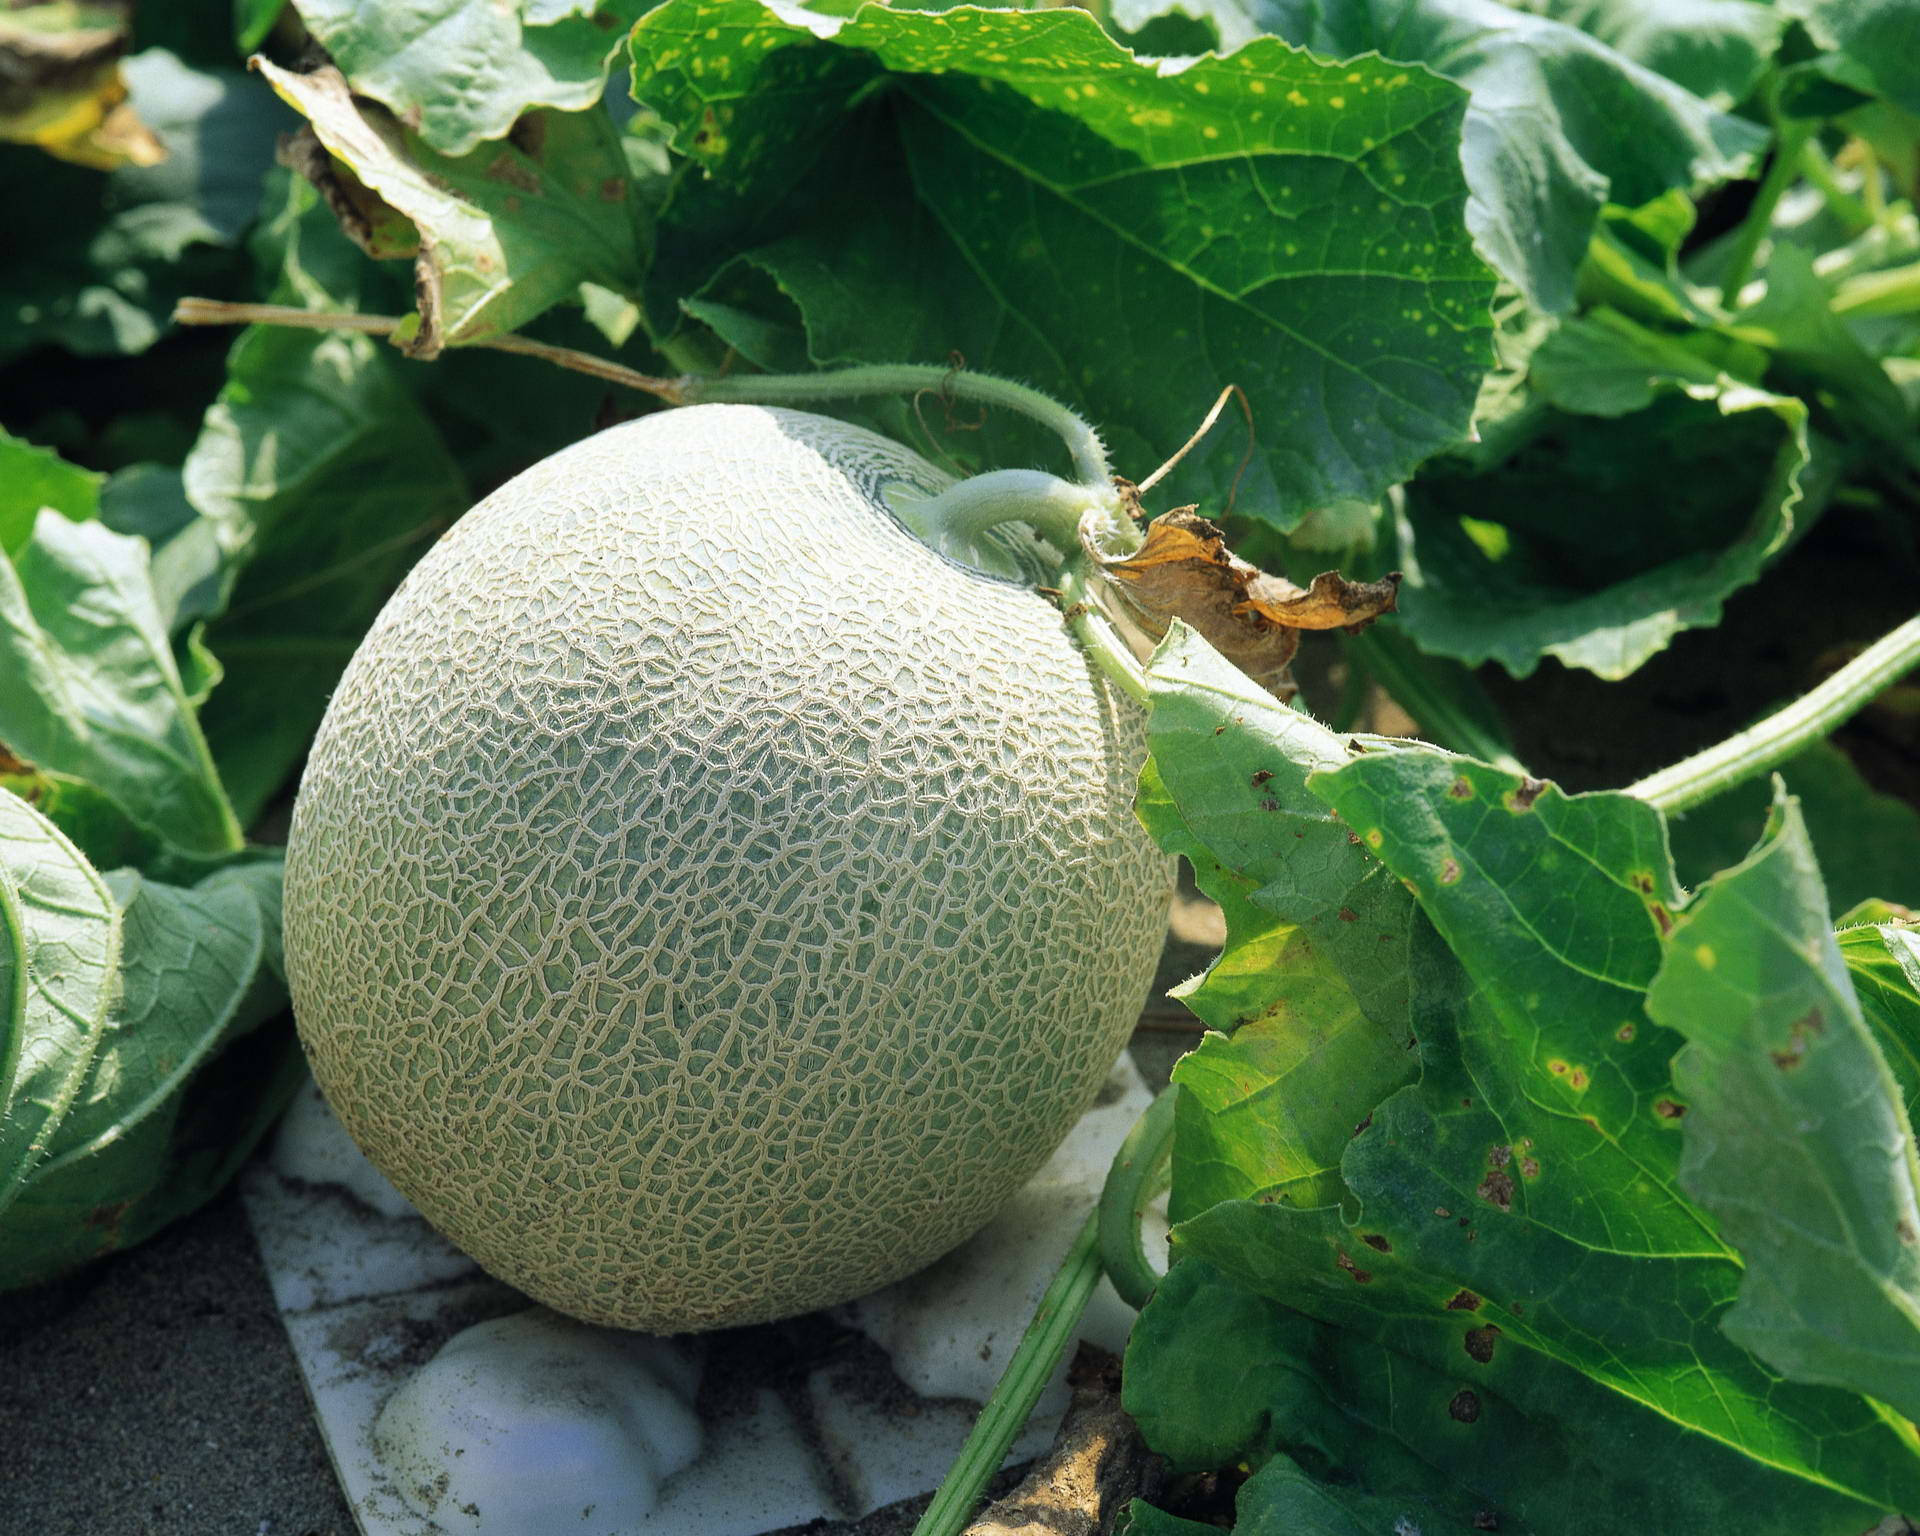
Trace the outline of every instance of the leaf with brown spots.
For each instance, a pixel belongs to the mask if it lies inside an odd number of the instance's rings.
[[[1650,1529],[1738,1529],[1751,1508],[1764,1506],[1777,1536],[1815,1530],[1845,1536],[1850,1527],[1821,1503],[1843,1488],[1868,1512],[1920,1502],[1920,1461],[1871,1402],[1786,1381],[1722,1330],[1743,1276],[1739,1258],[1676,1186],[1682,1139],[1639,1102],[1640,1127],[1626,1126],[1636,1159],[1617,1184],[1602,1120],[1555,1110],[1557,1084],[1529,1040],[1556,999],[1543,998],[1542,1016],[1496,1008],[1493,995],[1506,979],[1475,983],[1430,927],[1419,928],[1410,954],[1422,1079],[1386,1099],[1340,1160],[1345,1204],[1317,1210],[1227,1202],[1175,1226],[1176,1267],[1201,1259],[1288,1308],[1409,1352],[1450,1375],[1456,1391],[1469,1371],[1485,1409],[1520,1398],[1595,1435],[1565,1394],[1571,1381],[1607,1400],[1600,1414],[1641,1447],[1643,1433],[1674,1450],[1673,1477],[1659,1485],[1701,1501],[1687,1519],[1649,1512]],[[1618,1004],[1590,1017],[1596,1047],[1617,1049]],[[1366,1235],[1387,1237],[1391,1250],[1365,1252],[1369,1284],[1358,1287],[1340,1259],[1359,1264]],[[1536,1509],[1537,1530],[1585,1530]],[[1584,1103],[1612,1091],[1604,1073],[1586,1088]],[[1633,1043],[1667,1041],[1666,1032],[1645,1023]],[[1451,1308],[1446,1299],[1464,1294],[1478,1306]],[[1701,1486],[1706,1462],[1715,1463],[1714,1486]]]
[[[1233,554],[1218,526],[1185,507],[1160,515],[1149,525],[1143,547],[1126,558],[1107,558],[1090,549],[1145,629],[1158,639],[1176,618],[1186,623],[1275,697],[1286,700],[1298,692],[1289,670],[1302,630],[1344,629],[1354,634],[1394,608],[1401,575],[1395,572],[1376,582],[1351,583],[1334,572],[1321,572],[1306,589],[1264,572]]]
[[[1722,1324],[1729,1334],[1789,1377],[1871,1395],[1910,1417],[1920,1417],[1920,1249],[1905,1235],[1920,1230],[1920,1165],[1901,1087],[1867,1022],[1830,925],[1825,893],[1797,801],[1781,795],[1756,852],[1706,885],[1676,930],[1647,1002],[1653,1017],[1688,1040],[1675,1061],[1675,1083],[1687,1102],[1680,1178],[1746,1259],[1738,1300]],[[1920,1044],[1920,1016],[1909,1015],[1907,1042]]]

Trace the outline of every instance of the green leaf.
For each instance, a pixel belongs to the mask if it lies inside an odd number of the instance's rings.
[[[73,521],[84,521],[97,515],[102,476],[66,462],[52,451],[15,438],[0,430],[0,557],[15,556],[30,538],[36,518],[41,508],[52,508]]]
[[[1669,331],[1710,330],[1725,318],[1717,292],[1698,288],[1680,268],[1680,251],[1697,224],[1697,208],[1686,194],[1675,189],[1637,208],[1605,207],[1579,276],[1579,295],[1590,317],[1609,320],[1608,309],[1647,326]],[[1738,366],[1727,366],[1737,377],[1757,379],[1766,357],[1757,351]],[[1706,338],[1689,335],[1685,343],[1697,350]]]
[[[1899,1087],[1864,1020],[1831,928],[1825,892],[1797,804],[1780,797],[1759,847],[1746,862],[1710,881],[1680,922],[1646,1000],[1652,1017],[1688,1039],[1674,1063],[1675,1082],[1687,1104],[1680,1180],[1746,1260],[1739,1298],[1720,1324],[1726,1333],[1791,1379],[1838,1386],[1879,1399],[1909,1418],[1920,1418],[1920,1169]]]
[[[1149,666],[1151,763],[1138,804],[1141,816],[1162,847],[1187,856],[1201,885],[1227,912],[1227,945],[1205,974],[1174,992],[1209,1025],[1233,1037],[1210,1035],[1174,1069],[1182,1090],[1176,1110],[1173,1211],[1180,1220],[1224,1199],[1258,1195],[1312,1206],[1339,1198],[1338,1161],[1355,1125],[1413,1073],[1405,965],[1412,904],[1404,889],[1352,842],[1305,785],[1310,770],[1344,764],[1351,752],[1330,731],[1261,690],[1183,625],[1177,625]],[[1296,1092],[1297,1081],[1310,1077],[1322,1087],[1312,1095]]]
[[[431,541],[469,505],[470,495],[443,442],[397,375],[401,366],[372,338],[258,327],[242,334],[229,360],[229,378],[184,469],[186,493],[203,516],[235,532],[243,565],[223,614],[207,628],[207,642],[226,672],[201,713],[204,729],[242,824],[250,824],[297,766],[341,671],[388,594]]]
[[[1776,242],[1765,270],[1766,292],[1759,302],[1733,317],[1728,332],[1767,349],[1773,355],[1775,376],[1820,405],[1834,401],[1818,418],[1833,435],[1859,440],[1879,452],[1900,455],[1911,469],[1920,470],[1920,451],[1914,447],[1915,414],[1882,364],[1867,352],[1845,321],[1833,313],[1827,287],[1813,268],[1813,255],[1799,244]]]
[[[1920,113],[1920,10],[1909,0],[1789,0],[1781,8],[1804,22],[1818,43],[1841,54],[1839,77],[1881,96],[1910,113]]]
[[[1748,96],[1773,58],[1789,20],[1785,9],[1755,0],[1528,0],[1525,9],[1580,28],[1623,55],[1723,108],[1737,105]]]
[[[355,94],[374,99],[414,125],[426,146],[447,156],[466,155],[482,141],[505,137],[525,111],[541,106],[576,111],[598,103],[626,28],[647,9],[647,0],[355,0],[299,0],[300,18],[347,75]]]
[[[1176,1242],[1325,1320],[1345,1321],[1357,1264],[1369,1273],[1366,1306],[1388,1306],[1404,1285],[1438,1309],[1458,1286],[1479,1300],[1477,1326],[1496,1325],[1500,1338],[1550,1356],[1673,1421],[1758,1460],[1882,1506],[1909,1504],[1920,1494],[1920,1457],[1869,1404],[1829,1388],[1783,1384],[1718,1329],[1742,1278],[1737,1258],[1678,1185],[1686,1097],[1669,1078],[1674,1037],[1648,1019],[1643,1004],[1680,906],[1658,812],[1625,794],[1566,796],[1554,787],[1430,752],[1366,755],[1310,784],[1413,891],[1453,955],[1434,942],[1414,946],[1415,1032],[1421,1044],[1422,1082],[1386,1101],[1343,1158],[1342,1176],[1360,1205],[1356,1216],[1257,1209],[1303,1223],[1267,1254],[1208,1237],[1210,1212],[1176,1229]]]
[[[10,562],[0,561],[0,743],[38,768],[84,780],[105,793],[139,826],[188,853],[218,854],[239,848],[241,833],[201,733],[154,593],[145,542],[112,532],[97,522],[73,523],[53,511],[41,512],[30,540]]]
[[[1710,393],[1728,383],[1722,354],[1725,350],[1710,333],[1692,332],[1675,335],[1653,330],[1614,310],[1600,309],[1558,326],[1530,357],[1530,381],[1541,399],[1559,411],[1606,417],[1620,417],[1647,409],[1678,381],[1685,381]]]
[[[10,256],[0,278],[0,359],[37,344],[51,343],[85,354],[141,353],[160,337],[176,298],[187,292],[216,293],[232,286],[241,266],[237,246],[258,205],[263,176],[272,164],[275,136],[291,119],[264,84],[235,71],[194,71],[164,51],[153,50],[128,60],[123,67],[134,111],[158,134],[167,158],[152,167],[125,167],[107,174],[52,163],[36,149],[0,145],[0,196],[9,211]]]
[[[15,765],[0,760],[0,790],[24,800],[56,827],[97,870],[159,863],[171,857],[158,837],[136,825],[124,810],[99,789],[81,779],[24,764]]]
[[[1843,929],[1837,937],[1861,1011],[1900,1087],[1909,1124],[1920,1122],[1920,932],[1911,919]]]
[[[0,1219],[0,1289],[38,1283],[105,1253],[129,1246],[197,1207],[223,1186],[283,1107],[302,1070],[297,1044],[285,1024],[263,1030],[263,1022],[284,1014],[286,994],[279,954],[279,863],[273,859],[221,870],[189,888],[155,883],[126,870],[108,879],[121,920],[121,962],[116,997],[82,1086],[17,1198]]]
[[[1559,314],[1574,303],[1574,281],[1604,202],[1638,206],[1673,188],[1688,189],[1744,175],[1768,140],[1764,129],[1714,109],[1687,90],[1569,25],[1522,15],[1492,0],[1365,0],[1331,6],[1309,0],[1245,0],[1260,27],[1321,54],[1348,57],[1375,49],[1387,58],[1425,64],[1472,92],[1461,155],[1472,196],[1466,216],[1484,255],[1538,309]]]
[[[14,795],[0,794],[0,1212],[17,1197],[23,1182],[46,1156],[53,1136],[74,1101],[105,1032],[119,954],[119,921],[108,889],[85,859],[46,819]]]
[[[1796,800],[1822,867],[1833,908],[1843,911],[1873,897],[1920,908],[1920,811],[1906,801],[1873,791],[1843,751],[1827,742],[1819,742],[1792,758],[1778,770]],[[1755,781],[1730,790],[1668,821],[1675,862],[1682,882],[1695,887],[1715,872],[1739,862],[1751,848],[1767,817],[1770,794],[1767,784]]]
[[[366,218],[368,192],[413,226],[418,240],[394,253],[414,255],[419,302],[416,328],[401,337],[411,355],[429,359],[443,348],[517,330],[557,302],[575,298],[583,281],[625,292],[636,290],[642,277],[625,156],[610,118],[604,112],[537,112],[520,122],[511,140],[455,157],[440,153],[381,108],[355,100],[337,69],[297,74],[262,60],[258,67],[284,99],[307,117],[321,144],[358,179],[358,217]]]
[[[151,551],[151,575],[157,609],[168,632],[176,635],[196,620],[215,614],[224,600],[235,541],[222,536],[231,533],[214,520],[200,516],[187,498],[180,469],[153,464],[137,464],[114,474],[100,490],[100,521],[115,532],[146,539]]]
[[[1530,440],[1496,470],[1475,476],[1432,474],[1413,485],[1398,525],[1402,623],[1423,649],[1476,665],[1492,659],[1522,678],[1549,656],[1612,681],[1629,675],[1684,629],[1717,624],[1726,597],[1754,581],[1823,502],[1833,466],[1813,462],[1803,401],[1719,378],[1710,384],[1674,375],[1666,347],[1659,356],[1645,355],[1641,377],[1659,395],[1647,409],[1611,419],[1553,413],[1534,427]],[[1506,531],[1497,546],[1475,537],[1474,524],[1493,524]],[[1607,389],[1619,405],[1617,386],[1588,379],[1585,390]],[[1609,530],[1605,542],[1590,536],[1597,526]]]
[[[1264,445],[1240,490],[1240,507],[1289,527],[1317,503],[1373,496],[1463,431],[1486,356],[1490,281],[1459,224],[1464,191],[1456,158],[1462,93],[1426,73],[1365,60],[1330,66],[1269,39],[1167,72],[1133,59],[1081,11],[995,12],[963,6],[934,16],[867,6],[849,20],[746,0],[669,0],[634,29],[635,96],[661,114],[703,177],[683,175],[662,215],[649,322],[664,337],[685,299],[735,301],[729,286],[750,265],[799,309],[816,366],[880,360],[943,363],[957,350],[971,367],[1026,379],[1102,423],[1122,468],[1143,474],[1177,449],[1225,382],[1247,389]],[[1169,499],[1223,502],[1243,445],[1216,432],[1168,480]]]
[[[1491,1395],[1548,1418],[1566,1410],[1575,1435],[1617,1425],[1598,1445],[1664,1451],[1700,1481],[1687,1489],[1708,1518],[1680,1529],[1815,1531],[1854,1536],[1879,1513],[1920,1499],[1920,1460],[1911,1431],[1857,1395],[1782,1381],[1718,1328],[1741,1280],[1739,1261],[1672,1186],[1681,1141],[1676,1127],[1630,1163],[1587,1156],[1557,1122],[1583,1124],[1564,1077],[1533,1061],[1530,1037],[1558,1022],[1552,999],[1539,998],[1525,1014],[1504,977],[1477,984],[1426,927],[1412,957],[1423,1078],[1384,1102],[1342,1159],[1349,1207],[1307,1211],[1241,1201],[1218,1205],[1174,1229],[1176,1266],[1201,1257],[1243,1287],[1409,1356],[1486,1405]],[[1453,1399],[1438,1393],[1409,1405],[1402,1432],[1427,1461],[1453,1465],[1452,1430],[1437,1416]],[[1546,1498],[1524,1525],[1556,1534],[1565,1529]],[[1589,1098],[1604,1097],[1610,1065],[1595,1072]],[[1345,1394],[1361,1369],[1330,1371]],[[1669,1480],[1653,1475],[1641,1486],[1658,1498]],[[1647,1121],[1666,1124],[1655,1100],[1642,1110]],[[1640,1038],[1663,1033],[1641,1018]]]
[[[1322,1323],[1244,1288],[1201,1259],[1178,1263],[1136,1322],[1126,1355],[1125,1402],[1150,1446],[1183,1471],[1247,1465],[1256,1473],[1236,1494],[1236,1531],[1384,1536],[1400,1518],[1420,1530],[1488,1530],[1556,1536],[1612,1536],[1623,1530],[1686,1531],[1695,1536],[1858,1536],[1873,1517],[1861,1504],[1777,1472],[1632,1405],[1572,1370],[1499,1341],[1470,1355],[1461,1342],[1480,1323],[1472,1310],[1424,1307],[1400,1316],[1378,1313],[1356,1329]],[[1259,1220],[1251,1206],[1232,1209],[1247,1226]]]

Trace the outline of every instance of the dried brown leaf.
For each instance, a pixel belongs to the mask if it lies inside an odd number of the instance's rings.
[[[1183,507],[1153,519],[1140,550],[1122,559],[1102,559],[1101,565],[1148,631],[1161,636],[1176,617],[1189,625],[1251,677],[1284,701],[1297,691],[1288,670],[1302,630],[1359,629],[1394,609],[1401,575],[1395,572],[1377,582],[1350,582],[1335,572],[1322,572],[1305,588],[1263,571],[1234,555],[1217,525]]]
[[[343,230],[365,253],[376,259],[413,259],[419,254],[420,242],[414,223],[370,189],[341,161],[330,154],[310,125],[280,139],[277,161],[305,179],[319,192]]]

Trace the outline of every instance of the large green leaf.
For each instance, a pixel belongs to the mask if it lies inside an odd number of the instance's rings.
[[[1472,92],[1461,155],[1472,194],[1466,215],[1484,254],[1537,308],[1558,314],[1573,305],[1575,278],[1603,203],[1637,206],[1672,188],[1688,189],[1732,178],[1748,170],[1768,137],[1758,126],[1718,111],[1677,84],[1570,25],[1520,14],[1494,0],[1357,0],[1332,6],[1315,0],[1242,0],[1258,27],[1329,56],[1348,57],[1373,50],[1388,58],[1426,64]]]
[[[1506,984],[1477,985],[1428,927],[1413,951],[1422,1080],[1388,1099],[1351,1143],[1341,1168],[1350,1205],[1309,1211],[1243,1201],[1224,1202],[1175,1228],[1176,1269],[1192,1255],[1215,1265],[1238,1285],[1409,1356],[1473,1396],[1473,1415],[1497,1397],[1548,1417],[1570,1409],[1574,1433],[1619,1424],[1616,1445],[1664,1445],[1702,1480],[1686,1485],[1707,1530],[1856,1535],[1880,1512],[1920,1502],[1920,1463],[1911,1434],[1868,1401],[1832,1388],[1783,1382],[1718,1327],[1741,1283],[1740,1263],[1672,1188],[1680,1134],[1666,1130],[1664,1159],[1626,1166],[1581,1159],[1555,1128],[1561,1075],[1531,1066],[1528,1035],[1553,1013],[1549,998],[1525,1021],[1500,1006]],[[1402,1433],[1429,1460],[1451,1465],[1454,1430],[1436,1416],[1454,1400],[1438,1391],[1410,1402]],[[1524,1527],[1559,1533],[1551,1497],[1528,1509]],[[1346,1380],[1360,1371],[1329,1371],[1344,1396],[1367,1393]],[[1667,1479],[1651,1476],[1648,1494],[1658,1498]]]
[[[1786,0],[1781,9],[1803,20],[1817,41],[1840,55],[1832,63],[1839,78],[1880,95],[1910,113],[1920,113],[1920,9],[1909,0]]]
[[[416,128],[425,144],[445,155],[465,155],[483,140],[503,138],[529,108],[583,109],[599,101],[625,29],[651,0],[299,0],[299,16],[345,73],[356,94],[381,102]]]
[[[291,120],[264,84],[237,72],[189,70],[172,55],[156,49],[132,58],[123,66],[133,108],[155,130],[168,154],[157,166],[126,166],[107,174],[56,164],[35,148],[0,145],[0,198],[8,210],[10,245],[0,287],[0,359],[36,343],[53,343],[81,353],[140,353],[159,338],[175,299],[187,292],[216,293],[234,287],[242,265],[236,247],[258,204],[263,176],[272,164],[275,134]]]
[[[244,530],[228,527],[197,512],[187,498],[180,469],[148,463],[134,465],[113,475],[100,490],[100,521],[115,532],[146,539],[151,551],[151,575],[157,608],[168,631],[174,634],[219,610],[231,579],[234,558],[244,543]]]
[[[1367,1306],[1407,1286],[1437,1309],[1457,1286],[1477,1298],[1478,1326],[1495,1325],[1501,1338],[1552,1357],[1673,1421],[1768,1464],[1889,1507],[1920,1498],[1920,1458],[1867,1403],[1827,1387],[1789,1387],[1732,1342],[1717,1325],[1736,1297],[1742,1269],[1708,1217],[1680,1191],[1678,1174],[1686,1098],[1669,1079],[1675,1037],[1647,1018],[1643,1001],[1680,908],[1658,813],[1627,795],[1577,795],[1437,753],[1372,754],[1310,781],[1354,832],[1411,886],[1444,940],[1415,950],[1415,1019],[1422,1060],[1421,1085],[1389,1098],[1346,1152],[1341,1174],[1360,1205],[1356,1217],[1259,1207],[1257,1220],[1293,1215],[1300,1225],[1255,1240],[1238,1217],[1204,1214],[1177,1230],[1175,1238],[1268,1293],[1335,1322],[1352,1313],[1354,1266],[1368,1272]]]
[[[1856,1536],[1872,1517],[1860,1504],[1792,1480],[1634,1405],[1569,1368],[1482,1336],[1471,1353],[1461,1341],[1481,1323],[1466,1307],[1381,1310],[1361,1328],[1331,1326],[1242,1287],[1202,1259],[1178,1263],[1134,1326],[1126,1359],[1125,1400],[1149,1445],[1184,1472],[1244,1464],[1256,1473],[1236,1494],[1236,1532],[1321,1536],[1383,1536],[1401,1520],[1421,1530],[1492,1530],[1548,1536],[1610,1536],[1622,1530],[1669,1530],[1711,1536],[1767,1532]]]
[[[635,95],[663,116],[702,176],[683,176],[663,213],[651,304],[655,331],[671,330],[678,306],[752,266],[799,310],[815,364],[964,359],[972,367],[1023,378],[1082,409],[1110,435],[1119,467],[1141,476],[1177,448],[1223,385],[1238,381],[1251,399],[1263,447],[1240,490],[1240,507],[1290,526],[1317,503],[1376,494],[1463,430],[1486,356],[1490,281],[1459,223],[1464,194],[1456,153],[1463,93],[1423,71],[1368,60],[1324,65],[1272,38],[1173,70],[1134,60],[1081,11],[999,12],[960,7],[934,16],[867,6],[849,20],[751,0],[669,0],[634,29]],[[1222,505],[1243,445],[1217,432],[1168,480],[1168,497]]]
[[[282,1107],[301,1070],[297,1044],[287,1028],[261,1029],[287,1005],[279,953],[279,865],[276,858],[219,871],[190,888],[151,882],[127,870],[107,878],[121,921],[120,966],[114,1001],[80,1088],[0,1224],[0,1289],[36,1283],[102,1254],[131,1245],[201,1204],[222,1187]]]
[[[106,1031],[119,958],[120,924],[110,893],[95,871],[59,831],[17,796],[0,792],[0,1212],[18,1197],[24,1181],[46,1156],[55,1132],[79,1093]]]
[[[413,326],[399,338],[417,356],[516,330],[590,281],[623,293],[639,287],[641,270],[625,155],[612,122],[604,112],[535,112],[519,122],[512,139],[457,156],[440,153],[386,110],[353,97],[339,71],[326,68],[302,75],[261,60],[259,67],[283,98],[307,117],[321,144],[357,180],[355,222],[374,219],[381,251],[414,256],[419,305]],[[338,184],[340,170],[320,173]]]
[[[1548,656],[1611,680],[1628,676],[1684,629],[1715,624],[1729,595],[1754,581],[1821,504],[1807,489],[1830,483],[1812,464],[1805,402],[1719,377],[1707,384],[1674,373],[1670,347],[1641,357],[1639,377],[1656,398],[1646,409],[1609,418],[1551,412],[1497,470],[1473,475],[1434,474],[1412,485],[1398,527],[1402,622],[1424,649],[1475,665],[1492,659],[1522,678]],[[1584,383],[1588,405],[1602,392],[1616,400],[1618,386],[1591,375]],[[1629,371],[1631,365],[1609,352],[1607,366]],[[1500,529],[1492,543],[1478,524]]]
[[[50,507],[74,521],[83,521],[97,515],[102,476],[68,463],[50,450],[38,447],[0,431],[0,557],[12,557],[28,542],[39,510]]]
[[[245,563],[222,616],[209,626],[206,640],[226,671],[202,712],[206,734],[243,824],[256,816],[299,762],[336,681],[372,618],[403,574],[470,501],[459,471],[396,372],[401,365],[371,338],[259,328],[243,333],[229,361],[229,378],[185,467],[186,492],[205,517],[246,529]]]
[[[1619,53],[1723,108],[1736,105],[1747,97],[1772,59],[1789,20],[1786,10],[1758,0],[1519,0],[1516,7],[1579,27]]]
[[[93,522],[75,523],[51,510],[40,512],[31,538],[10,561],[0,560],[0,743],[33,766],[84,781],[105,794],[142,828],[189,854],[220,854],[240,847],[241,832],[203,737],[153,589],[146,543]]]
[[[1149,668],[1152,760],[1138,804],[1141,816],[1163,847],[1187,856],[1203,889],[1222,904],[1228,923],[1226,946],[1204,975],[1175,992],[1215,1030],[1178,1065],[1173,1212],[1181,1220],[1220,1200],[1257,1196],[1316,1206],[1339,1197],[1338,1160],[1355,1125],[1413,1073],[1405,965],[1412,902],[1403,888],[1351,841],[1305,784],[1312,767],[1337,767],[1352,755],[1340,739],[1309,717],[1274,700],[1184,626],[1176,626]],[[1308,1077],[1322,1086],[1309,1095],[1296,1086]]]
[[[1920,471],[1920,451],[1914,444],[1916,413],[1882,363],[1868,352],[1845,320],[1834,313],[1827,285],[1814,269],[1812,253],[1799,244],[1781,240],[1774,245],[1765,269],[1766,291],[1757,303],[1733,316],[1727,331],[1764,348],[1773,356],[1771,379],[1800,392],[1816,405],[1823,428],[1837,436],[1852,438],[1871,451],[1899,455],[1913,471]]]
[[[1920,1418],[1920,1169],[1900,1089],[1862,1015],[1830,923],[1824,888],[1798,807],[1789,799],[1777,802],[1760,846],[1746,862],[1710,882],[1681,920],[1647,998],[1651,1015],[1689,1041],[1675,1061],[1675,1082],[1686,1104],[1681,1185],[1712,1214],[1746,1261],[1738,1300],[1721,1323],[1726,1333],[1792,1379],[1839,1386],[1880,1399],[1910,1418]]]
[[[1566,795],[1557,787],[1433,752],[1368,755],[1312,782],[1344,823],[1411,887],[1437,928],[1485,991],[1463,1031],[1495,1063],[1534,1139],[1533,1162],[1566,1174],[1523,1186],[1528,1200],[1570,1237],[1616,1253],[1721,1250],[1701,1215],[1681,1197],[1674,1176],[1676,1117],[1668,1063],[1679,1041],[1646,1024],[1642,995],[1662,961],[1661,936],[1683,899],[1671,870],[1659,813],[1623,794]],[[1640,1197],[1614,1210],[1591,1200],[1593,1188],[1640,1191]],[[1518,1178],[1495,1181],[1520,1191]]]

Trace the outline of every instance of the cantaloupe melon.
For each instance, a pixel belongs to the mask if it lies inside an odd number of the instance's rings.
[[[325,1095],[371,1160],[441,1229],[489,1270],[554,1308],[590,1321],[667,1332],[763,1321],[843,1300],[913,1271],[972,1234],[1037,1169],[1094,1097],[1142,1005],[1163,936],[1171,873],[1131,813],[1144,736],[1138,709],[1106,686],[1043,595],[933,553],[887,507],[941,491],[950,478],[886,438],[805,412],[715,404],[655,415],[584,440],[519,476],[475,507],[415,569],[372,628],[333,699],[301,785],[286,862],[286,953],[300,1032]]]

